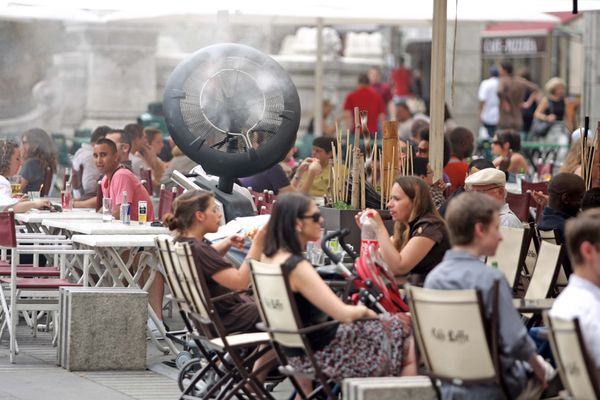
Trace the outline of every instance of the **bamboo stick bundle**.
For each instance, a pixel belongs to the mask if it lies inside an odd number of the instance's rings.
[[[389,176],[394,174],[392,169],[395,165],[393,158],[397,152],[398,140],[398,121],[385,121],[383,126],[382,149],[382,155],[381,162],[384,166],[384,174],[380,177],[382,181],[382,189],[381,191],[382,195],[389,193]]]
[[[344,176],[343,180],[344,184],[344,195],[343,197],[345,202],[347,202],[350,182],[350,165],[353,153],[353,145],[349,144],[346,151],[346,154],[344,166],[345,166],[344,171]]]
[[[359,172],[360,164],[359,160],[362,155],[360,149],[360,143],[359,138],[361,129],[359,111],[358,107],[354,107],[354,121],[355,125],[354,134],[354,150],[352,164],[352,186],[351,207],[354,209],[358,209],[360,201],[360,179]]]

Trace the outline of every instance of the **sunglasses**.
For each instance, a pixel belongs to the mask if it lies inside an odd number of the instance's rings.
[[[429,149],[428,148],[424,148],[418,147],[417,150],[418,153],[428,153],[429,151]]]
[[[315,223],[319,222],[322,216],[321,213],[317,212],[311,215],[302,215],[297,218],[304,219],[312,219]]]

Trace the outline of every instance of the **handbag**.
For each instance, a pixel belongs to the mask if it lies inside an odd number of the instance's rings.
[[[537,119],[539,118],[534,118],[532,122],[531,128],[530,130],[534,137],[546,137],[551,127],[553,126],[554,122],[543,120]],[[547,98],[548,104],[548,110],[550,114],[553,114],[553,107],[552,103]]]
[[[553,122],[542,120],[535,118],[532,123],[531,129],[531,133],[532,133],[534,137],[546,137],[549,131],[553,124]]]

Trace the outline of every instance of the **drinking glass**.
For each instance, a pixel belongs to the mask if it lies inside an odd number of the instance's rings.
[[[40,200],[41,196],[41,192],[39,191],[30,191],[29,190],[28,195],[29,200],[33,201]]]
[[[10,177],[9,182],[10,180],[11,188],[11,195],[13,196],[21,194],[21,177],[17,175],[17,176]]]
[[[61,192],[61,204],[63,211],[70,210],[72,210],[73,206],[73,201],[72,194],[70,191],[64,190],[62,191]]]
[[[110,222],[113,220],[112,211],[112,199],[110,198],[103,198],[102,201],[102,218],[103,222]]]

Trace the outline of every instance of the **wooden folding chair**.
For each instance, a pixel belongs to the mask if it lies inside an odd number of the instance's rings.
[[[568,277],[571,273],[571,265],[569,260],[566,254],[562,259],[562,260],[558,275],[556,282],[556,286],[564,288],[568,283]],[[536,227],[536,231],[540,242],[542,241],[546,241],[553,244],[562,244],[558,230],[543,231]]]
[[[180,371],[179,383],[182,394],[182,399],[186,396],[209,397],[218,391],[230,379],[224,371],[220,369],[218,363],[220,359],[219,354],[213,353],[209,350],[206,343],[209,339],[204,337],[195,327],[189,316],[196,314],[208,315],[202,302],[189,302],[185,300],[191,296],[188,290],[184,291],[183,283],[185,278],[181,274],[181,268],[178,264],[179,258],[175,251],[175,246],[170,237],[164,236],[155,239],[156,245],[160,259],[165,271],[166,281],[174,300],[177,304],[181,316],[189,336],[201,355],[207,363],[203,368],[199,359],[191,359]],[[210,388],[206,382],[211,380],[211,373],[213,382]],[[183,380],[188,379],[187,386]],[[199,308],[192,308],[199,305]],[[196,367],[197,371],[193,373]]]
[[[268,351],[268,347],[261,350],[257,350],[259,346],[269,344],[269,335],[263,332],[251,333],[228,334],[218,313],[215,308],[214,303],[234,294],[233,292],[216,298],[211,298],[207,283],[203,274],[198,271],[203,267],[196,265],[189,243],[180,243],[175,246],[175,251],[179,262],[174,264],[179,270],[179,275],[182,279],[181,283],[182,293],[193,310],[192,317],[199,331],[203,332],[203,336],[207,339],[206,343],[214,350],[223,355],[220,361],[229,366],[231,379],[221,390],[225,393],[225,400],[248,390],[246,385],[250,385],[254,392],[252,397],[262,399],[274,399],[270,394],[256,378],[256,374],[263,371],[252,371],[252,367],[255,361]],[[242,354],[250,352],[246,357]],[[229,355],[226,360],[225,354]]]
[[[44,174],[43,186],[41,191],[40,192],[40,197],[46,197],[50,194],[53,178],[53,172],[51,168],[50,167],[46,167]]]
[[[530,193],[514,194],[516,193],[507,192],[506,197],[506,201],[511,209],[519,219],[522,222],[527,223],[529,218],[530,197]]]
[[[560,265],[561,265],[564,254],[564,249],[562,245],[552,244],[543,240],[540,244],[540,248],[536,262],[535,267],[525,294],[524,299],[543,299],[549,297],[556,282]]]
[[[147,169],[142,167],[140,170],[140,179],[145,188],[150,196],[154,195],[153,194],[152,169]]]
[[[503,239],[499,244],[495,255],[487,258],[486,264],[490,266],[496,263],[499,270],[504,273],[511,288],[516,288],[529,246],[531,239],[529,228],[516,228],[500,226],[500,231],[502,235]]]
[[[548,194],[548,182],[539,182],[535,183],[526,181],[527,180],[522,180],[521,183],[521,192],[525,194],[528,190],[535,191],[539,191],[545,194]]]
[[[34,311],[34,326],[37,319],[37,311],[58,312],[58,289],[62,286],[82,286],[63,278],[65,275],[66,255],[83,255],[84,270],[89,265],[90,257],[94,252],[87,250],[76,250],[70,244],[64,243],[44,245],[40,243],[24,246],[18,244],[14,221],[14,212],[0,212],[0,248],[10,249],[11,253],[10,278],[0,278],[0,300],[2,307],[2,328],[0,332],[0,338],[4,327],[8,327],[10,347],[10,362],[14,363],[15,357],[18,352],[18,347],[16,339],[16,329],[20,312],[29,311]],[[31,274],[18,274],[18,263],[20,254],[34,254],[59,255],[61,267],[59,279],[53,275],[49,277],[39,273]],[[42,270],[42,266],[35,269]],[[21,268],[22,271],[27,268]]]
[[[283,367],[279,369],[289,377],[298,393],[304,399],[313,399],[323,393],[329,398],[333,398],[332,385],[340,382],[335,382],[324,374],[316,361],[308,339],[308,334],[322,329],[333,324],[338,324],[338,321],[330,321],[307,327],[303,325],[293,293],[290,287],[288,278],[284,273],[281,265],[264,263],[251,259],[252,281],[255,295],[263,323],[260,327],[268,333],[280,363]],[[305,375],[298,372],[289,364],[283,348],[290,348],[301,349],[305,352],[313,367],[313,374]],[[303,375],[318,382],[319,386],[309,394],[303,393],[294,375],[299,376]]]
[[[171,191],[166,190],[165,186],[163,183],[160,188],[159,196],[158,213],[158,219],[162,221],[163,217],[166,213],[173,213],[173,203],[177,195],[177,188],[173,187]]]
[[[408,291],[415,337],[435,388],[437,380],[457,385],[497,384],[506,397],[510,398],[502,378],[499,360],[497,335],[498,282],[492,288],[492,314],[489,320],[485,317],[485,309],[480,291],[472,289],[468,290],[435,290],[409,286]]]
[[[600,399],[600,372],[595,367],[588,354],[579,323],[578,319],[568,320],[550,317],[546,311],[544,314],[544,323],[548,330],[551,349],[555,359],[562,383],[568,392],[570,398],[577,399]]]

